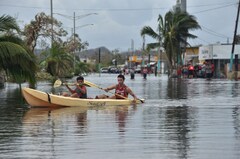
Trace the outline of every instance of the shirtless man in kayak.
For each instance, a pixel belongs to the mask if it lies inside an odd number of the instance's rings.
[[[96,96],[96,98],[101,99],[107,98],[114,99],[126,99],[128,98],[128,94],[130,94],[134,99],[135,102],[137,99],[136,95],[135,95],[129,87],[124,84],[125,79],[124,75],[120,75],[122,74],[118,75],[117,80],[118,80],[118,84],[116,84],[112,86],[102,89],[107,92],[111,90],[115,89],[115,93],[114,95],[110,97],[105,95],[102,95]]]
[[[66,84],[66,86],[71,93],[71,95],[70,95],[66,92],[62,92],[64,93],[61,95],[65,96],[69,96],[76,98],[87,98],[87,90],[85,85],[83,85],[84,83],[84,78],[82,76],[78,76],[80,77],[77,77],[76,81],[78,81],[74,84],[76,87],[74,90],[72,89]]]

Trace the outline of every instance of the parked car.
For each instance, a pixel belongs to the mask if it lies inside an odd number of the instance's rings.
[[[100,69],[100,72],[103,73],[108,73],[109,72],[109,68],[108,67],[104,67]]]
[[[119,69],[115,67],[109,67],[108,72],[111,73],[119,73]]]
[[[141,68],[137,68],[133,71],[136,73],[141,73]]]

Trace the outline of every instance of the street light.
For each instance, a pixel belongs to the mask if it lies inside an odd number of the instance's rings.
[[[86,24],[79,26],[75,27],[75,29],[77,29],[91,25],[95,25],[93,24]]]
[[[76,30],[80,28],[86,27],[87,26],[91,26],[95,24],[85,24],[83,25],[82,25],[75,27],[75,31]],[[75,35],[76,33],[74,31],[73,35],[74,33],[74,43],[75,41]],[[74,29],[74,28],[73,27],[73,29]]]
[[[88,26],[90,26],[91,25],[91,26],[95,24],[84,24],[84,25],[79,26],[75,27],[75,30],[81,28]],[[76,48],[74,48],[74,68],[75,70],[75,65],[76,57],[75,56],[76,52]],[[73,33],[74,43],[74,47],[76,42],[75,37],[75,33]],[[73,28],[72,27],[72,29],[73,29]]]
[[[74,11],[73,21],[74,27],[73,26],[74,31],[73,29],[74,35],[74,44],[75,42],[75,29],[76,29],[75,25],[75,21],[84,17],[91,15],[97,15],[97,13],[91,13],[83,15],[77,16],[76,18],[75,13]]]
[[[75,42],[75,32],[76,28],[75,24],[76,20],[78,20],[85,17],[92,15],[99,15],[96,13],[90,13],[77,16],[75,16],[75,11],[73,15],[73,16],[66,15],[58,13],[53,13],[59,15],[68,19],[74,20],[73,21],[73,30],[74,44]],[[83,26],[94,25],[92,24],[85,24],[87,25],[79,26],[80,27],[85,27]]]
[[[75,27],[76,30],[80,28],[87,27],[85,26],[95,25],[93,24],[85,24],[83,25],[82,25]],[[66,27],[64,28],[71,29],[71,32],[73,36],[73,28],[71,27]]]
[[[75,25],[75,21],[88,16],[93,15],[97,15],[97,13],[90,13],[78,16],[75,16],[75,12],[74,11],[73,16],[70,16],[58,13],[53,13],[64,17],[65,17],[65,18],[73,20],[73,33],[74,47],[75,45],[75,34],[76,34],[75,32],[76,28],[79,28],[91,25],[94,25],[92,24],[87,24],[76,27]],[[74,53],[73,51],[74,57],[74,71],[75,69],[75,54],[76,48],[74,48]]]

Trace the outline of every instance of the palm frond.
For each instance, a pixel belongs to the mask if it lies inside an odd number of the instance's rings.
[[[160,43],[148,43],[147,46],[147,50],[156,49],[154,48],[159,48],[160,47]]]
[[[159,38],[158,37],[158,35],[150,26],[146,26],[142,28],[141,32],[141,36],[146,35],[147,35],[155,39]]]
[[[0,16],[0,31],[4,32],[5,31],[10,31],[8,30],[13,29],[18,31],[20,30],[18,24],[17,26],[16,20],[12,17],[8,15],[2,15],[4,16]]]

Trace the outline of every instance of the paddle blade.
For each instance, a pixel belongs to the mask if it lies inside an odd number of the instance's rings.
[[[146,102],[145,101],[144,99],[139,99],[138,97],[137,101],[138,100],[142,103]]]
[[[83,85],[87,87],[92,87],[84,82],[84,84]]]
[[[61,86],[62,84],[61,79],[60,81],[59,79],[55,81],[53,87],[55,88]]]
[[[95,84],[88,81],[84,80],[84,84],[90,87],[95,87],[101,89],[100,87]]]

